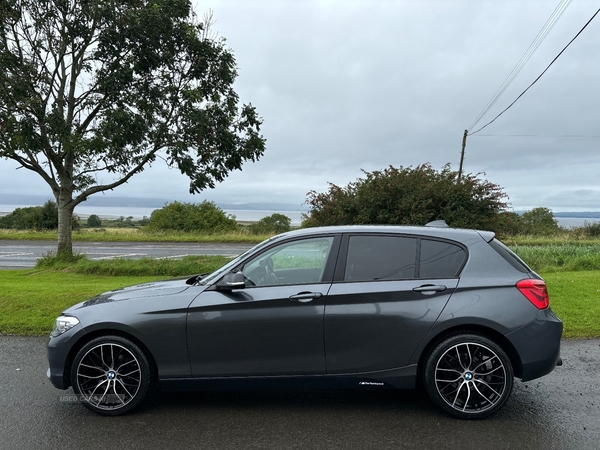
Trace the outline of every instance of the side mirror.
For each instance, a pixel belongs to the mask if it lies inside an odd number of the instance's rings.
[[[224,291],[236,289],[241,289],[245,288],[245,281],[243,272],[230,273],[232,272],[226,274],[220,282],[216,285],[216,289]]]

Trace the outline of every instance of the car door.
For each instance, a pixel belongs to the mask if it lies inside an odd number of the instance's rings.
[[[378,371],[406,366],[416,348],[436,320],[458,284],[458,274],[464,263],[466,252],[461,246],[443,241],[427,240],[412,236],[384,235],[351,235],[344,237],[334,281],[327,298],[324,326],[327,370],[330,374]]]
[[[220,291],[213,286],[198,296],[189,307],[187,331],[189,352],[193,377],[219,376],[255,376],[325,374],[325,364],[323,334],[323,323],[325,299],[330,288],[333,275],[333,267],[340,240],[339,236],[318,236],[275,244],[233,269],[244,272],[246,286],[242,289]]]

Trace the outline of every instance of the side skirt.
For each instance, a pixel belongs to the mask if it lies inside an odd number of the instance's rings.
[[[329,375],[277,376],[227,377],[168,378],[158,380],[162,391],[222,390],[287,389],[414,389],[416,385],[417,365],[413,365],[402,368],[376,372]]]

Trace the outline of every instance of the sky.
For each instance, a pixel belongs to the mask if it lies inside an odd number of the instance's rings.
[[[362,172],[429,163],[438,170],[447,163],[458,169],[463,132],[485,107],[557,7],[559,0],[406,0],[402,1],[304,0],[209,0],[193,2],[199,16],[212,9],[215,22],[213,29],[233,50],[240,70],[235,86],[242,102],[253,104],[264,121],[261,131],[267,140],[266,154],[256,163],[247,163],[215,188],[194,196],[188,194],[188,181],[181,173],[158,163],[106,196],[146,197],[195,202],[207,199],[220,203],[279,203],[302,207],[308,191],[324,192],[330,183],[344,186],[362,176]],[[514,210],[524,210],[541,206],[560,211],[600,211],[600,17],[596,18],[544,75],[513,107],[487,128],[467,139],[464,169],[503,187]],[[510,87],[478,124],[484,125],[510,104],[545,68],[597,10],[597,1],[574,0]],[[46,195],[50,199],[52,193],[38,175],[17,169],[16,163],[0,159],[0,203],[12,194]]]

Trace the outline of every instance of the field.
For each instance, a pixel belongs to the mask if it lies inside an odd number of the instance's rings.
[[[51,330],[54,318],[65,308],[105,291],[187,272],[190,264],[195,264],[191,260],[184,262],[171,261],[171,266],[155,260],[142,262],[122,261],[117,266],[104,263],[96,265],[84,260],[69,268],[32,269],[28,270],[0,271],[0,284],[2,288],[0,295],[0,334],[16,334],[23,335],[46,334]],[[542,273],[547,283],[551,300],[551,307],[564,322],[564,337],[577,338],[600,337],[600,271],[570,271]],[[225,260],[221,257],[203,257],[201,262],[197,262],[198,272],[208,271],[220,266]],[[139,272],[154,273],[152,276],[131,275]]]
[[[125,286],[157,279],[211,271],[227,262],[227,257],[187,257],[180,261],[144,259],[133,261],[129,260],[91,261],[79,256],[75,262],[65,263],[48,256],[40,260],[35,270],[0,271],[0,312],[0,334],[45,334],[50,331],[54,318],[66,307],[105,291]],[[536,271],[546,279],[551,299],[551,307],[563,321],[565,326],[564,336],[583,338],[600,337],[600,243],[599,239],[567,240],[560,238],[521,238],[504,241]],[[187,233],[151,234],[132,229],[125,228],[97,232],[90,230],[73,234],[75,240],[92,241],[134,241],[138,240],[180,242],[256,242],[268,237],[251,235],[243,230],[236,234],[224,235],[196,235]],[[0,231],[0,239],[57,239],[54,233]]]
[[[537,245],[520,245],[516,244],[510,245],[510,248],[526,262],[530,267],[539,272],[552,272],[569,271],[592,270],[600,270],[600,243],[576,244],[571,243],[567,244],[562,244]]]

